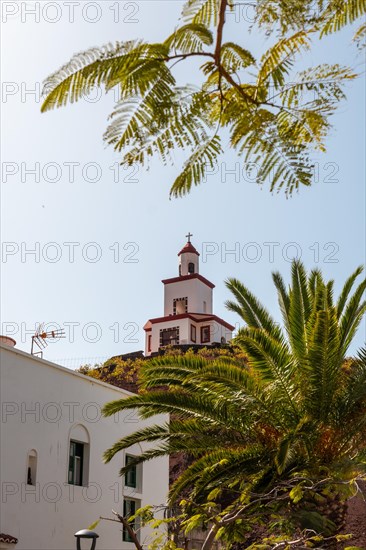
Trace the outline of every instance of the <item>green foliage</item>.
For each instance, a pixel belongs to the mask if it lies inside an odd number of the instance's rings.
[[[273,274],[283,320],[282,326],[276,322],[256,297],[239,280],[231,279],[226,283],[234,298],[226,306],[240,315],[245,324],[234,339],[246,360],[231,354],[213,354],[173,353],[143,362],[140,367],[141,391],[139,395],[106,404],[104,414],[109,416],[126,409],[137,409],[141,418],[151,418],[158,414],[171,414],[171,421],[140,429],[116,442],[104,455],[107,463],[121,451],[135,444],[150,444],[135,461],[143,462],[159,456],[183,453],[192,460],[171,487],[169,498],[171,506],[180,502],[188,516],[183,527],[188,531],[216,519],[216,536],[225,540],[245,540],[249,532],[261,526],[290,534],[297,529],[314,529],[325,537],[333,537],[337,527],[323,510],[329,502],[340,502],[355,494],[358,489],[354,479],[366,472],[366,350],[361,350],[357,357],[347,358],[347,351],[366,309],[364,280],[353,289],[362,270],[358,268],[347,280],[337,300],[333,296],[333,281],[325,281],[319,269],[308,273],[300,262],[293,261],[291,273],[291,284],[287,287],[278,272]]]
[[[149,44],[140,40],[121,42],[91,49],[76,55],[45,81],[43,111],[78,101],[96,86],[104,86],[107,92],[114,87],[120,95],[103,138],[120,156],[122,165],[148,165],[152,157],[158,156],[164,164],[173,163],[173,150],[182,149],[187,158],[171,189],[171,195],[177,197],[190,192],[192,187],[204,182],[208,171],[213,172],[224,149],[219,142],[223,128],[228,128],[230,145],[242,159],[255,165],[258,184],[268,183],[271,191],[284,191],[288,196],[303,186],[311,186],[313,175],[312,151],[325,151],[326,138],[331,128],[330,119],[340,101],[345,99],[344,85],[356,76],[349,68],[325,64],[296,73],[295,66],[298,56],[311,47],[311,42],[351,24],[365,13],[365,0],[334,0],[313,2],[260,0],[255,5],[255,24],[244,36],[251,32],[277,33],[278,38],[257,62],[246,43],[223,42],[225,18],[236,7],[231,0],[187,0],[182,11],[182,24],[161,44]],[[180,86],[176,81],[174,68],[176,63],[195,58],[201,59],[200,84]],[[356,32],[354,41],[360,48],[364,39],[365,25]]]
[[[88,527],[89,530],[93,530],[97,527],[101,520],[99,519],[98,519],[89,526]]]

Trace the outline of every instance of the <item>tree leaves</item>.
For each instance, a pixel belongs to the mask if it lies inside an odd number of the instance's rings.
[[[330,0],[324,12],[323,19],[325,19],[325,23],[322,27],[320,37],[336,32],[340,30],[345,26],[354,22],[366,12],[366,4],[365,0],[343,0],[339,1],[335,0]]]
[[[184,53],[195,52],[202,52],[205,45],[211,45],[213,42],[212,32],[202,24],[191,23],[175,30],[175,31],[164,43],[169,46],[170,50],[175,51],[180,51]]]
[[[272,83],[276,90],[285,84],[285,79],[289,71],[293,64],[293,59],[296,53],[303,49],[305,50],[310,48],[310,42],[309,31],[300,31],[289,37],[282,38],[263,55],[257,77],[257,86],[259,87],[266,83]]]
[[[231,72],[235,72],[242,69],[254,64],[255,63],[255,59],[251,53],[243,48],[238,44],[231,42],[226,43],[222,44],[221,51],[221,62],[227,71]]]
[[[223,152],[221,145],[219,136],[214,136],[198,147],[191,157],[186,162],[180,175],[176,179],[171,189],[171,195],[177,197],[189,193],[193,185],[197,185],[203,181],[208,169],[213,169],[217,160],[218,155]]]
[[[158,156],[164,164],[173,163],[173,151],[178,148],[184,151],[187,159],[171,189],[171,196],[180,197],[205,180],[206,169],[214,166],[223,150],[220,141],[221,130],[228,128],[230,145],[246,163],[250,163],[257,172],[256,183],[268,185],[270,191],[284,191],[286,195],[312,184],[313,170],[312,152],[325,151],[326,139],[331,128],[330,119],[340,101],[345,99],[344,84],[357,76],[347,67],[323,64],[292,75],[297,56],[310,48],[310,37],[333,32],[354,21],[365,11],[365,0],[330,0],[324,6],[319,1],[316,15],[312,14],[308,4],[297,0],[282,2],[263,0],[255,6],[257,31],[263,27],[272,31],[280,28],[279,38],[263,54],[258,64],[246,43],[222,42],[226,15],[237,8],[231,0],[186,0],[181,17],[185,23],[162,43],[146,43],[140,40],[121,42],[91,49],[76,55],[45,81],[42,112],[80,100],[96,86],[104,86],[106,91],[116,88],[118,99],[103,139],[121,155],[121,164],[147,166],[151,158]],[[178,86],[173,72],[176,64],[194,58],[202,59],[201,72],[204,81],[194,89],[192,85]],[[354,36],[359,43],[364,35],[364,26]]]

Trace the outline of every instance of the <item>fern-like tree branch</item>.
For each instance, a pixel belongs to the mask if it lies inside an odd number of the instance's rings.
[[[270,182],[270,191],[283,189],[288,196],[302,185],[311,185],[313,165],[311,155],[314,150],[325,151],[326,137],[331,127],[329,119],[340,101],[345,100],[344,85],[356,76],[350,69],[336,65],[324,65],[304,71],[293,78],[292,73],[297,56],[310,48],[310,39],[335,32],[362,16],[366,11],[365,0],[330,0],[324,5],[319,1],[317,16],[312,11],[312,3],[295,0],[289,3],[276,0],[263,0],[255,5],[256,15],[254,27],[257,32],[279,33],[279,38],[258,60],[241,44],[223,41],[227,12],[235,7],[230,0],[186,0],[182,13],[183,25],[175,29],[173,34],[160,44],[151,44],[136,40],[91,49],[77,55],[45,81],[43,111],[78,101],[94,87],[104,85],[107,91],[118,86],[121,98],[113,112],[110,125],[103,138],[121,155],[121,164],[138,163],[145,166],[157,154],[164,164],[171,160],[173,150],[180,147],[188,157],[171,190],[171,194],[181,197],[203,181],[208,166],[212,166],[212,145],[223,127],[229,128],[231,145],[244,160],[258,165],[258,183]],[[173,70],[177,63],[196,58],[204,60],[201,69],[203,80],[188,99],[176,82]],[[316,99],[303,101],[302,92],[317,93]],[[356,44],[365,36],[364,25],[355,34]],[[207,144],[210,151],[208,160],[203,144]],[[215,147],[215,159],[221,152]],[[129,117],[132,123],[124,127]]]

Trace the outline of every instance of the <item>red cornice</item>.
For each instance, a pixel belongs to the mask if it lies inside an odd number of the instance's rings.
[[[164,285],[188,280],[193,279],[198,279],[212,289],[215,288],[215,285],[201,275],[197,273],[193,273],[188,275],[180,276],[168,279],[162,280],[162,282]]]
[[[167,322],[168,321],[174,321],[183,319],[188,318],[195,322],[199,323],[203,322],[212,321],[216,321],[217,323],[222,325],[229,330],[232,331],[236,328],[217,316],[213,314],[187,313],[176,315],[172,315],[151,319],[145,324],[144,329],[146,331],[152,330],[148,325],[148,323],[154,324]]]

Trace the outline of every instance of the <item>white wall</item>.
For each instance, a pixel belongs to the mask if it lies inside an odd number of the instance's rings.
[[[199,323],[195,322],[188,318],[176,319],[172,318],[172,320],[159,323],[151,323],[152,330],[146,332],[146,338],[145,355],[148,356],[152,353],[158,351],[160,346],[160,329],[179,327],[179,344],[202,344],[201,339],[201,327],[209,325],[211,327],[210,334],[211,338],[209,343],[217,342],[221,343],[222,336],[228,343],[232,338],[232,332],[216,321],[207,321],[203,320]],[[196,326],[196,342],[191,341],[191,333],[190,326],[192,325]],[[148,336],[151,335],[151,352],[148,351]]]
[[[141,505],[165,503],[168,487],[168,458],[160,458],[149,462],[143,467],[142,493],[131,495],[132,489],[125,488],[118,472],[125,460],[121,452],[106,466],[102,460],[103,452],[121,437],[151,422],[139,420],[134,412],[121,413],[118,418],[104,418],[100,416],[101,409],[106,402],[125,398],[129,393],[5,346],[1,346],[1,391],[2,409],[1,442],[1,482],[2,494],[1,517],[1,530],[19,538],[17,550],[67,550],[75,548],[74,532],[87,527],[101,516],[112,517],[111,509],[123,512],[123,494],[142,500]],[[87,429],[90,439],[89,487],[74,486],[67,484],[69,440],[70,430],[79,423]],[[96,529],[99,535],[97,550],[133,549],[133,544],[123,542],[119,523],[101,522]],[[27,463],[27,453],[34,448],[38,455],[36,486],[26,485]],[[160,416],[153,419],[158,423],[165,421],[166,417]],[[138,448],[127,452],[138,455],[142,449]]]
[[[188,318],[175,320],[174,321],[174,317],[171,321],[167,321],[160,323],[152,323],[152,331],[146,333],[152,335],[152,344],[151,349],[153,353],[159,350],[160,344],[160,330],[169,328],[173,328],[179,325],[179,337],[180,343],[185,343],[183,342],[185,339],[188,344],[189,332],[189,326],[191,321]],[[149,355],[149,353],[146,354]]]
[[[173,299],[180,298],[188,297],[188,312],[195,313],[212,313],[212,298],[213,294],[212,289],[197,278],[194,278],[167,284],[164,285],[164,317],[173,313]],[[203,304],[204,300],[206,303],[206,312],[204,312]]]

